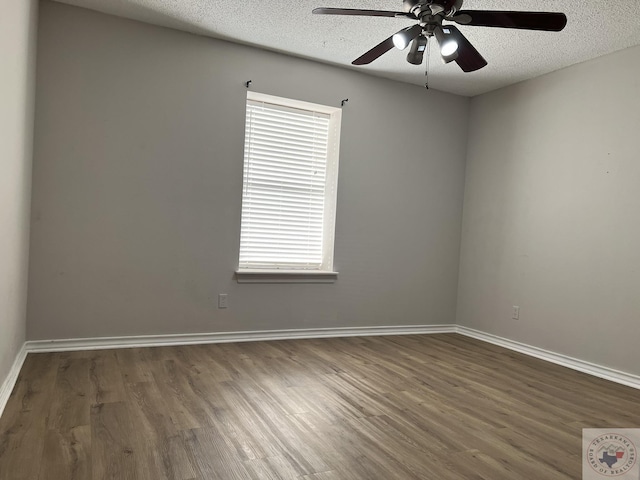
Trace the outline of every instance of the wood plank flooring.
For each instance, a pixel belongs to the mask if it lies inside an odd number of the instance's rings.
[[[74,352],[29,355],[0,423],[0,480],[209,479],[292,480],[459,479],[514,480],[579,479],[581,475],[581,428],[640,427],[640,392],[462,336],[442,335],[303,340]]]

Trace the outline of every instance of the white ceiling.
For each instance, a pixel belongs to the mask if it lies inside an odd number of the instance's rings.
[[[330,7],[401,10],[401,0],[158,0],[58,0],[66,3],[136,20],[247,44],[346,67],[418,85],[424,85],[424,67],[410,65],[405,61],[406,53],[392,50],[368,66],[353,67],[350,62],[404,26],[411,25],[411,20],[397,18],[311,15],[312,9],[319,6]],[[454,62],[443,66],[434,47],[431,52],[429,84],[431,88],[468,96],[473,96],[631,46],[640,45],[640,0],[465,0],[463,9],[552,11],[563,12],[569,17],[567,27],[560,33],[459,26],[461,30],[487,60],[488,66],[474,73],[463,73]]]

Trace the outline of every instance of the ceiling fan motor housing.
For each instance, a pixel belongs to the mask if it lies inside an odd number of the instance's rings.
[[[448,15],[459,9],[462,5],[462,0],[403,0],[403,11],[410,13],[410,12],[419,13],[424,10],[430,8],[430,6],[439,7],[437,10],[441,11]]]

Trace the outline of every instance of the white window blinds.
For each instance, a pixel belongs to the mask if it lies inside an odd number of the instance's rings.
[[[239,268],[244,269],[268,268],[285,269],[306,269],[323,270],[332,268],[334,209],[337,166],[337,145],[332,145],[332,137],[336,137],[336,132],[332,132],[331,114],[248,98],[246,109],[245,149]]]

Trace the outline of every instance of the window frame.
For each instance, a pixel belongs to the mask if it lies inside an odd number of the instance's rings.
[[[333,107],[255,92],[248,90],[245,102],[245,108],[252,102],[262,102],[282,107],[321,113],[329,116],[329,131],[327,143],[326,175],[324,197],[322,231],[322,261],[319,267],[308,267],[285,268],[276,264],[270,265],[240,265],[240,241],[238,247],[238,266],[235,272],[238,283],[332,283],[336,281],[338,272],[334,271],[335,226],[339,164],[340,135],[342,115],[342,109],[338,107]],[[242,184],[243,198],[243,204],[241,208],[241,217],[244,207],[244,199],[247,165],[247,157],[243,154],[243,180]],[[245,127],[249,119],[245,112]],[[245,149],[248,140],[245,132]]]

